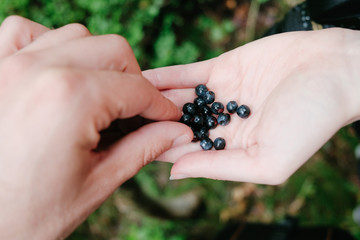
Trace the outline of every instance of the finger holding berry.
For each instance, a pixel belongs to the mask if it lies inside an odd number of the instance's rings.
[[[140,69],[131,49],[123,37],[116,35],[93,36],[80,25],[70,25],[54,30],[50,30],[35,23],[18,17],[11,17],[0,27],[0,51],[0,206],[3,206],[0,218],[0,239],[64,239],[97,208],[125,181],[132,177],[145,165],[169,148],[188,143],[192,140],[192,132],[185,124],[174,122],[181,117],[181,112],[173,102],[166,98],[146,79],[141,74]],[[124,132],[116,141],[100,148],[103,132],[119,120]],[[125,122],[137,117],[150,120],[152,123],[132,129]],[[17,27],[11,30],[8,25]]]

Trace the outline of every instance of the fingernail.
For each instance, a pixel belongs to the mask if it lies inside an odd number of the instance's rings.
[[[187,143],[191,142],[192,138],[191,140],[190,137],[187,135],[183,135],[178,137],[173,141],[172,147],[175,147],[183,145]]]
[[[169,180],[180,180],[181,179],[190,178],[190,176],[183,174],[174,174],[175,175],[171,175],[169,178]]]

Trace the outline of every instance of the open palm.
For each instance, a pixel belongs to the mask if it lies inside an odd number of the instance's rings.
[[[186,65],[168,67],[145,71],[144,75],[148,79],[180,108],[187,102],[192,102],[195,97],[194,88],[199,84],[204,84],[216,94],[216,100],[225,104],[232,100],[248,105],[253,113],[248,119],[241,119],[236,114],[232,115],[231,123],[225,127],[220,126],[210,132],[211,139],[222,136],[227,144],[224,151],[202,151],[198,143],[193,143],[170,150],[161,156],[160,160],[174,162],[172,170],[172,178],[199,177],[270,184],[277,184],[284,181],[306,161],[341,127],[357,119],[355,110],[359,103],[352,100],[352,87],[356,86],[355,76],[359,76],[358,72],[352,68],[344,45],[359,44],[354,35],[358,36],[358,32],[336,29],[312,32],[299,32],[282,34],[255,41],[207,61]]]

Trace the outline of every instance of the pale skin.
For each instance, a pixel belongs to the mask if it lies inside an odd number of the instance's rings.
[[[266,184],[281,184],[313,155],[330,138],[342,127],[360,118],[360,32],[341,29],[331,29],[319,31],[286,33],[259,40],[233,50],[211,60],[187,65],[174,66],[145,71],[144,74],[148,79],[180,108],[184,103],[192,101],[195,97],[194,88],[199,84],[204,84],[216,94],[216,100],[225,104],[234,99],[240,104],[247,104],[251,109],[252,113],[249,118],[244,120],[234,114],[230,124],[225,127],[218,127],[210,132],[210,138],[222,137],[226,139],[226,149],[222,151],[202,151],[198,143],[192,143],[172,149],[160,156],[160,160],[174,163],[171,172],[171,179],[179,179],[191,177],[199,177]]]
[[[170,147],[190,142],[193,135],[188,128],[174,121],[182,115],[175,105],[163,96],[143,77],[131,49],[124,38],[116,35],[92,36],[84,26],[77,24],[68,25],[56,30],[50,30],[38,24],[19,17],[10,17],[3,22],[0,29],[0,135],[0,239],[62,239],[67,236],[118,187],[125,181],[134,175],[144,166]],[[99,131],[106,128],[115,119],[128,118],[139,114],[145,118],[162,121],[147,125],[125,136],[107,150],[99,152],[94,152],[100,138]]]
[[[200,177],[271,184],[281,183],[297,169],[341,127],[360,118],[359,80],[360,44],[359,32],[336,29],[316,32],[284,34],[254,42],[205,62],[146,71],[142,73],[126,40],[116,35],[92,36],[84,26],[74,24],[53,30],[19,17],[9,17],[0,27],[0,206],[0,239],[60,239],[67,236],[122,183],[137,173],[139,169],[154,159],[175,163],[171,173],[173,178]],[[224,102],[234,100],[249,105],[253,113],[245,120],[233,117],[229,126],[213,130],[212,136],[223,136],[227,141],[226,151],[203,152],[197,143],[190,143],[193,136],[189,128],[177,122],[181,114],[179,108],[186,102],[194,99],[194,87],[202,82],[216,93],[217,100]],[[107,150],[100,152],[94,152],[100,138],[99,131],[106,128],[115,119],[125,119],[137,115],[156,121],[124,136]]]

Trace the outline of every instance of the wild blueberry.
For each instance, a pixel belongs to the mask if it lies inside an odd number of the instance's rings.
[[[192,121],[195,127],[199,127],[203,126],[204,122],[204,117],[201,115],[194,115],[193,121]]]
[[[200,131],[196,131],[197,135],[197,138],[200,140],[202,140],[209,137],[209,132],[207,128],[206,127],[202,127],[198,130]]]
[[[213,116],[209,115],[205,117],[205,124],[204,124],[208,129],[212,129],[216,128],[218,124],[217,119]]]
[[[218,116],[217,120],[220,125],[225,126],[229,124],[230,122],[230,115],[227,113],[223,114],[225,113],[220,113]]]
[[[185,124],[189,126],[191,123],[193,119],[193,116],[189,114],[183,114],[180,120],[180,122]]]
[[[225,148],[226,144],[225,139],[224,139],[220,137],[219,137],[215,139],[213,144],[215,149],[218,150],[223,150]]]
[[[198,129],[191,124],[189,127],[190,127],[193,133],[195,133],[197,130]]]
[[[200,97],[204,97],[206,92],[208,91],[207,87],[205,85],[201,84],[197,86],[196,85],[195,91],[196,95]]]
[[[200,132],[199,131],[195,131],[193,132],[194,136],[192,142],[196,142],[202,139],[200,137]]]
[[[183,108],[183,112],[184,114],[188,114],[192,115],[196,114],[196,107],[194,103],[188,103],[184,104]]]
[[[207,91],[204,96],[205,97],[203,97],[206,103],[206,104],[210,104],[214,102],[215,100],[215,93],[212,91]]]
[[[202,107],[201,106],[200,111],[201,113],[206,116],[207,115],[211,115],[212,113],[211,108],[208,106],[206,105]]]
[[[235,113],[238,107],[238,104],[234,101],[230,101],[227,105],[226,107],[229,113]]]
[[[194,100],[194,104],[199,108],[206,106],[206,103],[204,99],[200,97],[198,97]]]
[[[219,114],[223,112],[224,110],[224,105],[222,103],[218,102],[214,102],[211,106],[211,109],[214,114]]]
[[[237,112],[238,116],[242,118],[248,118],[251,112],[249,107],[245,105],[242,105],[238,107]]]
[[[204,138],[206,139],[201,140],[200,145],[201,146],[203,150],[209,150],[213,147],[213,143],[211,139],[208,138]]]

